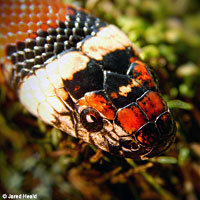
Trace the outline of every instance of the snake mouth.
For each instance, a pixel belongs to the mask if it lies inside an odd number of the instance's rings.
[[[158,145],[152,148],[147,154],[141,155],[141,157],[139,157],[143,160],[149,159],[155,156],[157,156],[166,151],[171,145],[174,141],[175,139],[175,135],[171,135],[170,138],[166,139],[168,140],[164,139],[159,141]]]
[[[109,151],[120,156],[129,158],[146,160],[159,155],[168,149],[174,141],[175,140],[175,136],[176,128],[175,124],[173,124],[172,131],[168,134],[170,135],[165,135],[159,134],[156,141],[150,145],[149,145],[139,142],[135,136],[121,136],[119,140],[119,146],[109,146]],[[150,123],[146,123],[151,125],[153,125]],[[144,125],[145,129],[147,126],[145,127]]]
[[[152,147],[144,147],[139,144],[138,145],[134,145],[134,148],[128,148],[124,146],[121,146],[116,149],[115,147],[115,155],[117,150],[118,151],[118,155],[124,157],[135,159],[137,159],[146,160],[159,155],[168,149],[174,141],[175,139],[175,135],[171,135],[171,137],[166,140],[167,139],[160,140],[156,146]]]

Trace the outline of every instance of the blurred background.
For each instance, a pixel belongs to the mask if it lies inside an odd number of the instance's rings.
[[[116,157],[97,149],[93,146],[85,143],[43,123],[29,114],[21,105],[13,93],[4,83],[0,73],[0,194],[38,194],[38,199],[81,200],[154,200],[158,199],[171,200],[196,200],[200,199],[200,0],[194,0],[84,0],[65,1],[84,8],[94,15],[116,25],[126,33],[137,49],[141,59],[154,69],[157,75],[163,97],[168,103],[176,120],[177,130],[177,136],[175,142],[168,151],[159,156],[146,161],[127,159]]]

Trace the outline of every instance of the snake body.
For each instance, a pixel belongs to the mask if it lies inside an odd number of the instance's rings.
[[[1,19],[0,30],[0,48],[1,62],[4,66],[3,70],[5,78],[10,85],[15,89],[20,101],[28,111],[45,122],[73,136],[81,139],[115,155],[133,158],[147,159],[161,153],[171,145],[175,135],[175,124],[168,107],[161,97],[155,80],[150,70],[143,62],[138,59],[134,46],[123,32],[113,25],[108,24],[102,20],[91,15],[84,10],[70,5],[65,5],[62,0],[37,1],[39,0],[25,1],[15,0],[17,1],[0,1],[0,15]]]

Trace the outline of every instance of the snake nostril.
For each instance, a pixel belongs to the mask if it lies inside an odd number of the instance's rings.
[[[146,146],[150,146],[150,147],[156,144],[159,140],[159,134],[154,124],[154,123],[149,122],[147,123],[138,130],[135,135],[136,137],[136,138],[141,145]]]
[[[161,114],[156,121],[156,124],[161,135],[161,138],[164,138],[166,135],[166,137],[174,133],[175,127],[175,125],[172,117],[170,113],[168,112],[164,112],[166,113]]]

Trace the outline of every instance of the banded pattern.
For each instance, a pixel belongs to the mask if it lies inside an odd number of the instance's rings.
[[[144,63],[138,60],[134,47],[125,34],[116,27],[90,15],[86,11],[65,4],[60,0],[52,0],[39,2],[38,0],[26,1],[13,1],[1,2],[0,9],[0,16],[2,21],[0,29],[0,50],[1,60],[4,64],[4,74],[6,79],[12,87],[16,89],[21,102],[33,115],[73,136],[81,138],[85,141],[93,144],[104,150],[119,156],[146,159],[156,155],[168,148],[174,139],[175,125],[169,110],[160,95],[156,84],[151,72]]]
[[[94,36],[100,27],[105,26],[105,22],[98,19],[81,11],[75,10],[75,8],[70,6],[65,10],[60,9],[57,14],[52,13],[58,11],[55,9],[56,3],[50,2],[53,4],[47,5],[48,9],[45,9],[46,2],[40,6],[38,11],[36,3],[28,6],[20,2],[16,5],[10,5],[15,8],[4,14],[3,9],[8,9],[7,4],[3,4],[1,8],[3,17],[1,27],[2,33],[7,31],[8,39],[4,38],[7,37],[2,35],[1,47],[10,42],[6,49],[7,58],[16,66],[13,70],[11,79],[14,86],[23,80],[24,76],[32,74],[36,70],[44,65],[45,61],[62,52],[71,49],[76,49],[79,42],[89,36]],[[19,11],[23,12],[20,16],[19,23],[10,22],[11,27],[7,24],[9,19],[10,11],[13,17],[17,15]],[[25,17],[23,13],[27,11],[31,13]]]

